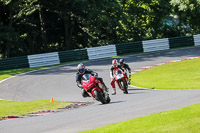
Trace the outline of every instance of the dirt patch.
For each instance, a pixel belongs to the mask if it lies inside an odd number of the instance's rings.
[[[2,118],[0,118],[0,121],[4,120],[15,119],[30,117],[45,115],[52,113],[65,111],[66,110],[70,110],[82,107],[88,106],[94,104],[94,102],[72,102],[70,105],[66,106],[63,108],[59,108],[55,110],[43,110],[36,112],[31,113],[24,116],[6,116]]]

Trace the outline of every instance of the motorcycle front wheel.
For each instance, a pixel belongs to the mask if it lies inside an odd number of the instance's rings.
[[[119,87],[123,92],[124,94],[128,94],[128,85],[125,79],[118,82]]]
[[[124,94],[128,94],[128,85],[125,79],[123,81],[124,93]]]
[[[99,101],[103,104],[104,104],[108,103],[106,99],[104,97],[102,93],[103,92],[97,92],[99,91],[95,90],[93,92],[95,95],[95,99]],[[110,102],[110,101],[109,100],[109,102]]]
[[[111,100],[109,96],[107,96],[106,103],[110,103]]]

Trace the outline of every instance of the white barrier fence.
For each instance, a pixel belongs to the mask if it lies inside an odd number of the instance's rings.
[[[87,49],[89,60],[94,59],[106,58],[107,57],[117,56],[116,48],[115,45],[106,45],[108,46],[95,47],[91,48],[87,48]]]
[[[53,53],[38,54],[32,55],[28,55],[29,66],[32,68],[33,67],[46,66],[51,65],[60,64],[59,56],[58,52],[51,52]],[[108,57],[117,56],[117,52],[116,47],[115,45],[108,45],[106,46],[87,48],[88,58],[89,60],[96,59],[104,58]],[[162,50],[166,50],[170,49],[169,43],[169,39],[168,38],[164,38],[162,39],[158,39],[142,41],[143,47],[144,52],[149,52]],[[196,46],[200,46],[200,34],[196,34],[198,35],[193,35],[194,41],[194,45]]]
[[[51,65],[60,64],[60,62],[58,52],[51,52],[53,53],[38,54],[32,55],[28,55],[28,60],[30,68],[34,67],[45,66]]]
[[[165,39],[158,39],[152,40],[142,41],[143,45],[144,52],[149,52],[153,51],[166,50],[170,49],[169,46],[169,42],[168,38],[163,38]]]
[[[196,34],[198,35],[193,35],[194,41],[194,45],[196,46],[200,46],[200,34]]]

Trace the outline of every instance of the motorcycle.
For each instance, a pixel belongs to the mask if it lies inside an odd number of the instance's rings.
[[[111,100],[109,96],[108,92],[106,92],[106,91],[102,89],[103,85],[96,77],[97,76],[93,76],[90,74],[84,74],[82,77],[82,86],[89,95],[94,98],[98,101],[99,101],[103,104],[106,104],[110,102]]]
[[[122,90],[124,94],[128,94],[128,79],[125,72],[124,72],[120,69],[118,69],[114,71],[114,76],[115,80],[117,83],[118,87]]]
[[[129,86],[130,84],[130,79],[129,81],[130,75],[129,70],[123,67],[121,68],[123,69],[125,74],[127,78],[127,82]]]

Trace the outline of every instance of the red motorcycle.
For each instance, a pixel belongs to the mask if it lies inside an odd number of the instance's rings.
[[[103,104],[109,103],[111,100],[109,96],[108,92],[106,92],[106,91],[102,89],[103,84],[94,76],[93,76],[90,74],[84,74],[82,77],[82,86],[88,94],[94,98],[98,101],[99,101]]]
[[[118,86],[124,93],[124,94],[128,94],[128,79],[125,73],[120,69],[116,69],[114,72],[114,76],[115,80],[116,81]]]

